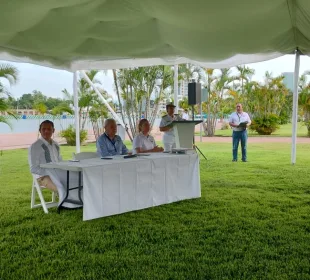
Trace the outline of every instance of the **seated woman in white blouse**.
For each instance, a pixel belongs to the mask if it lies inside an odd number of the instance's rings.
[[[138,126],[139,130],[139,134],[133,139],[133,154],[140,153],[161,152],[163,152],[163,148],[156,145],[155,140],[150,134],[149,136],[150,129],[150,125],[147,119],[141,119]]]

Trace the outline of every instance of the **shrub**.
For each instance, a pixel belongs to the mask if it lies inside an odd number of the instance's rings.
[[[291,120],[291,115],[287,113],[289,112],[285,111],[281,111],[281,112],[279,116],[279,124],[284,125],[284,124],[288,124]]]
[[[269,115],[261,117],[256,117],[254,118],[250,127],[250,129],[255,131],[260,135],[269,135],[279,129],[279,121],[280,121],[278,116],[273,114],[269,114]]]
[[[229,123],[228,123],[224,121],[221,126],[221,130],[226,130],[230,128]]]
[[[305,119],[304,124],[307,128],[307,136],[310,137],[310,120],[306,121]]]
[[[67,129],[64,130],[59,133],[59,136],[65,138],[68,145],[71,146],[75,146],[76,144],[76,132],[73,126],[74,125],[70,125]],[[82,144],[87,138],[87,132],[86,130],[82,130],[81,132],[80,130],[80,144]]]

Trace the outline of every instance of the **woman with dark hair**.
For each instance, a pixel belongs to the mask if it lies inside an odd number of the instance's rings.
[[[147,119],[141,119],[138,126],[139,132],[139,133],[133,140],[133,154],[140,153],[161,152],[163,152],[163,148],[156,145],[154,137],[153,138],[150,134],[149,136],[150,129],[150,125]]]

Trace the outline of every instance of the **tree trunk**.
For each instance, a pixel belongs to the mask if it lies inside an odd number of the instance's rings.
[[[86,113],[86,117],[83,117],[83,123],[82,121],[81,131],[84,130],[85,125],[88,115],[89,111],[89,107],[88,105]]]
[[[99,136],[99,127],[98,122],[91,119],[92,126],[93,130],[93,132],[95,136],[96,142]]]
[[[154,106],[151,119],[150,122],[150,129],[152,130],[155,121],[158,113],[159,103],[161,102],[164,89],[165,77],[165,68],[166,67],[162,66],[163,67],[162,80],[161,88],[160,89],[157,102],[154,105]]]
[[[124,123],[126,132],[128,136],[132,143],[132,135],[130,135],[128,128],[125,122],[125,118],[123,108],[121,101],[121,99],[118,85],[116,71],[114,68],[112,71],[113,73],[114,83],[118,100],[118,104],[120,111],[123,123]]]

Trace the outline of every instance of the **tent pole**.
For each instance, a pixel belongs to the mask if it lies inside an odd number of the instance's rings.
[[[87,74],[86,74],[84,70],[81,70],[80,72],[83,77],[87,82],[94,90],[105,105],[109,111],[118,123],[120,124],[126,129],[125,125],[122,120],[116,113],[107,101],[102,95],[95,85],[92,82],[89,78]]]
[[[202,100],[200,104],[200,117],[202,121],[203,121],[202,105]],[[202,142],[202,126],[203,122],[202,122],[200,124],[200,142]]]
[[[178,64],[174,65],[174,105],[176,106],[175,110],[178,115],[178,109],[179,111],[178,104],[178,65],[176,65]]]
[[[76,70],[73,75],[73,85],[74,103],[74,110],[75,120],[76,138],[76,153],[80,153],[80,129],[79,118],[79,114],[78,95],[78,84],[77,77],[78,73]]]
[[[297,48],[295,55],[295,61],[294,80],[294,84],[293,101],[293,105],[292,124],[292,138],[291,157],[291,163],[294,165],[296,162],[296,151],[297,131],[297,123],[298,117],[297,119],[298,113],[298,81],[299,77],[300,59],[300,52]]]

